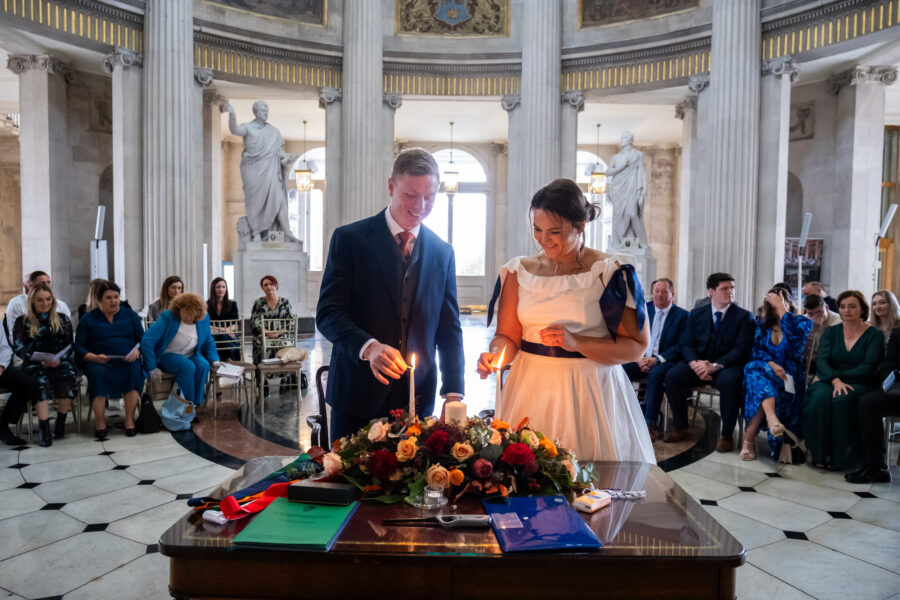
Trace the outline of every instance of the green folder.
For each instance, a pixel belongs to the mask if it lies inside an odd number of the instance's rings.
[[[346,506],[323,505],[289,501],[281,497],[276,499],[253,519],[232,541],[235,548],[252,548],[328,552],[340,533],[348,522],[358,506],[358,501]]]

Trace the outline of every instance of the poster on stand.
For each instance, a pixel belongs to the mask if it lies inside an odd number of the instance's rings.
[[[824,246],[824,240],[810,238],[802,249],[802,282],[815,281],[821,281],[821,271]],[[798,237],[787,237],[785,241],[784,275],[783,280],[791,286],[793,295],[795,299],[799,297],[798,276],[799,257],[801,253]]]

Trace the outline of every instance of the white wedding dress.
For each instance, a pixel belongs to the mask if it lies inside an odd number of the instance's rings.
[[[563,447],[574,451],[578,460],[639,461],[656,464],[655,456],[644,417],[631,383],[620,365],[606,366],[585,358],[565,358],[549,357],[520,351],[515,358],[503,389],[496,415],[514,427],[521,419],[528,417],[533,428],[560,442]],[[593,264],[589,272],[549,277],[535,276],[524,269],[519,258],[511,259],[501,270],[501,283],[510,272],[516,272],[519,286],[517,312],[524,340],[540,344],[539,330],[551,325],[562,325],[573,333],[596,337],[609,337],[599,304],[601,295],[616,269],[615,257],[610,257]],[[629,290],[626,306],[634,309],[634,301]]]

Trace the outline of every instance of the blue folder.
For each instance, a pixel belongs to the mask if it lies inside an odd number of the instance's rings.
[[[563,495],[551,496],[513,497],[502,499],[484,499],[483,503],[487,513],[491,515],[493,529],[504,552],[548,550],[593,549],[601,547],[601,542]]]

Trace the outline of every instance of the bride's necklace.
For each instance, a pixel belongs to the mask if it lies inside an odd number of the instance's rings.
[[[577,257],[575,260],[559,263],[561,262],[550,261],[554,263],[555,267],[553,273],[555,275],[560,275],[571,274],[571,272],[580,269],[581,265]],[[560,266],[563,266],[570,272],[566,273],[567,272],[560,273]],[[571,266],[571,268],[567,267]]]

